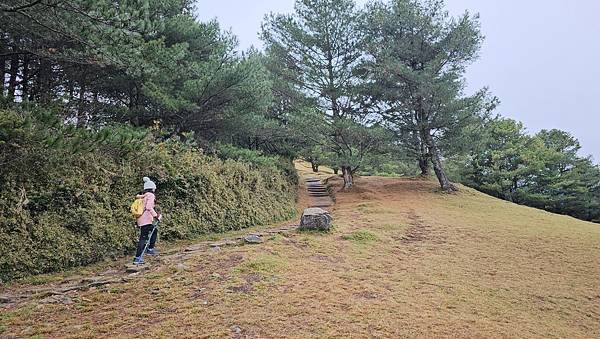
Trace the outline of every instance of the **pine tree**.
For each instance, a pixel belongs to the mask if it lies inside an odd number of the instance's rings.
[[[442,189],[446,191],[455,191],[456,187],[450,182],[443,165],[444,155],[442,147],[444,142],[450,142],[447,137],[464,126],[469,118],[482,108],[481,102],[487,97],[484,90],[471,97],[463,97],[465,67],[476,58],[482,40],[477,16],[472,16],[467,13],[457,19],[449,18],[442,1],[394,0],[389,3],[376,3],[369,6],[364,26],[369,42],[367,46],[369,57],[363,65],[371,80],[369,90],[374,96],[386,121],[398,135],[401,142],[416,156],[423,175],[429,174],[428,162],[431,162]]]
[[[304,95],[314,101],[321,112],[322,117],[316,121],[324,122],[320,128],[306,126],[306,133],[322,133],[310,139],[321,140],[322,153],[330,153],[335,155],[328,160],[333,165],[342,169],[346,188],[352,187],[354,173],[367,158],[367,153],[375,151],[380,144],[372,141],[378,139],[381,134],[362,104],[359,89],[361,79],[356,72],[363,54],[364,36],[359,26],[360,13],[355,9],[355,3],[350,0],[298,0],[295,6],[295,12],[290,15],[269,15],[263,25],[262,34],[268,53],[280,66],[274,68],[279,78],[284,79]],[[315,144],[309,144],[306,149],[312,149]]]

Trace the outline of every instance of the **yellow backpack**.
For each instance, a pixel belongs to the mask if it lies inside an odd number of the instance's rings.
[[[145,207],[143,201],[143,199],[136,199],[132,204],[130,208],[131,213],[133,218],[137,219],[141,217],[145,211]]]

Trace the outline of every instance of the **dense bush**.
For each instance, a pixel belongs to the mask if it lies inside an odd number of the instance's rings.
[[[142,176],[150,176],[158,183],[157,205],[165,217],[161,231],[162,239],[188,239],[201,234],[239,229],[292,217],[295,212],[296,189],[294,176],[290,177],[280,167],[256,165],[241,161],[220,159],[204,155],[194,147],[173,139],[155,143],[151,132],[120,126],[106,127],[99,131],[68,128],[47,120],[38,114],[34,118],[28,113],[3,110],[0,114],[0,281],[88,264],[119,255],[130,253],[134,247],[137,231],[129,213],[129,207],[136,192],[140,190]]]
[[[280,156],[268,155],[259,150],[253,150],[242,148],[227,144],[218,144],[217,155],[222,159],[231,159],[251,164],[259,168],[270,167],[274,169],[283,171],[289,179],[295,184],[297,184],[299,179],[295,168],[292,159],[285,159]]]

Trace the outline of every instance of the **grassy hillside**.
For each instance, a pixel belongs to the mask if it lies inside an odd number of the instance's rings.
[[[403,337],[407,336],[478,337],[573,337],[588,338],[600,336],[600,264],[600,226],[504,202],[466,188],[456,195],[437,194],[435,182],[392,178],[361,178],[352,192],[338,194],[334,210],[335,230],[330,234],[296,234],[275,237],[262,245],[224,248],[220,251],[195,254],[182,263],[189,269],[177,270],[171,265],[158,265],[144,277],[102,289],[85,291],[73,296],[74,305],[21,305],[2,312],[0,335],[78,337],[94,335],[131,336],[163,336],[336,337]],[[26,288],[15,284],[11,289]],[[342,183],[335,178],[333,185]]]

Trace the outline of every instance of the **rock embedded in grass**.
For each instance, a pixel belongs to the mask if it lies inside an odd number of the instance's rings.
[[[133,264],[129,264],[127,265],[126,266],[126,273],[138,273],[149,269],[151,265],[147,264],[139,265]]]
[[[244,238],[244,241],[249,244],[259,244],[263,242],[262,238],[260,236],[256,235],[251,235]]]
[[[40,302],[40,304],[56,304],[71,305],[75,303],[72,298],[66,295],[62,294],[57,294],[59,295],[53,295],[43,299]]]
[[[175,268],[178,271],[188,271],[189,269],[189,267],[182,263],[180,263],[176,265]]]
[[[332,218],[330,214],[326,211],[320,208],[309,208],[304,210],[301,221],[299,229],[302,231],[329,231],[332,226]]]

